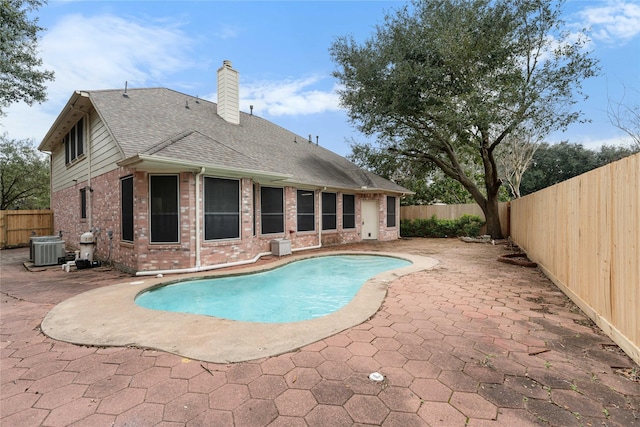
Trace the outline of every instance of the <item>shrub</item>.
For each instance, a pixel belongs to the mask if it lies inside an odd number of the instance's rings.
[[[428,219],[404,220],[400,220],[400,234],[404,237],[437,237],[441,238],[448,237],[460,237],[462,236],[475,237],[479,235],[481,228],[485,223],[479,216],[466,214],[457,219],[438,219],[435,215]]]

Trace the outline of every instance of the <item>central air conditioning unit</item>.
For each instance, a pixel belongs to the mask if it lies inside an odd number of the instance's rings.
[[[287,239],[275,239],[270,242],[271,244],[271,251],[273,255],[278,256],[290,255],[292,252],[291,245],[291,241]]]
[[[58,259],[65,256],[65,242],[59,239],[54,241],[36,241],[32,243],[33,249],[33,258],[34,266],[45,266],[58,264]]]
[[[30,247],[29,261],[34,261],[34,250],[33,246],[34,242],[36,242],[60,241],[61,237],[58,235],[52,235],[48,236],[32,236],[30,239],[30,243],[29,247]]]

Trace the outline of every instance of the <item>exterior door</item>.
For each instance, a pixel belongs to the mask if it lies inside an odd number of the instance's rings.
[[[379,220],[379,215],[378,200],[363,200],[361,205],[362,215],[362,240],[378,240]]]

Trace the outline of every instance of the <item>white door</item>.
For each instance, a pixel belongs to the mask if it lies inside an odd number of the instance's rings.
[[[363,200],[361,205],[362,221],[362,239],[364,240],[371,239],[376,240],[378,239],[379,221],[379,217],[378,200]]]

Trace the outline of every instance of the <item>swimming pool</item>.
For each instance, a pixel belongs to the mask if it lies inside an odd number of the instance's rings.
[[[304,321],[280,323],[242,322],[213,316],[147,309],[135,303],[135,298],[147,291],[176,282],[161,277],[127,280],[117,284],[95,288],[70,298],[54,306],[45,317],[40,326],[43,333],[54,339],[80,345],[107,346],[131,346],[161,350],[191,359],[217,363],[242,362],[282,354],[299,348],[365,322],[379,311],[390,285],[403,277],[431,269],[439,263],[436,259],[411,253],[344,251],[333,249],[329,255],[374,255],[405,259],[412,263],[408,266],[382,272],[366,281],[347,305],[333,313]],[[273,267],[279,268],[294,261],[311,258],[303,253],[273,260],[267,265],[251,265],[234,270],[235,275],[257,273]],[[229,277],[229,270],[185,275],[184,279],[200,279],[216,277]]]
[[[137,305],[150,309],[213,316],[226,319],[250,322],[273,323],[295,322],[324,316],[338,310],[350,302],[364,283],[372,277],[382,272],[412,265],[410,261],[394,257],[373,255],[335,255],[315,257],[293,262],[275,269],[252,274],[184,281],[155,288],[138,295],[135,300]]]

